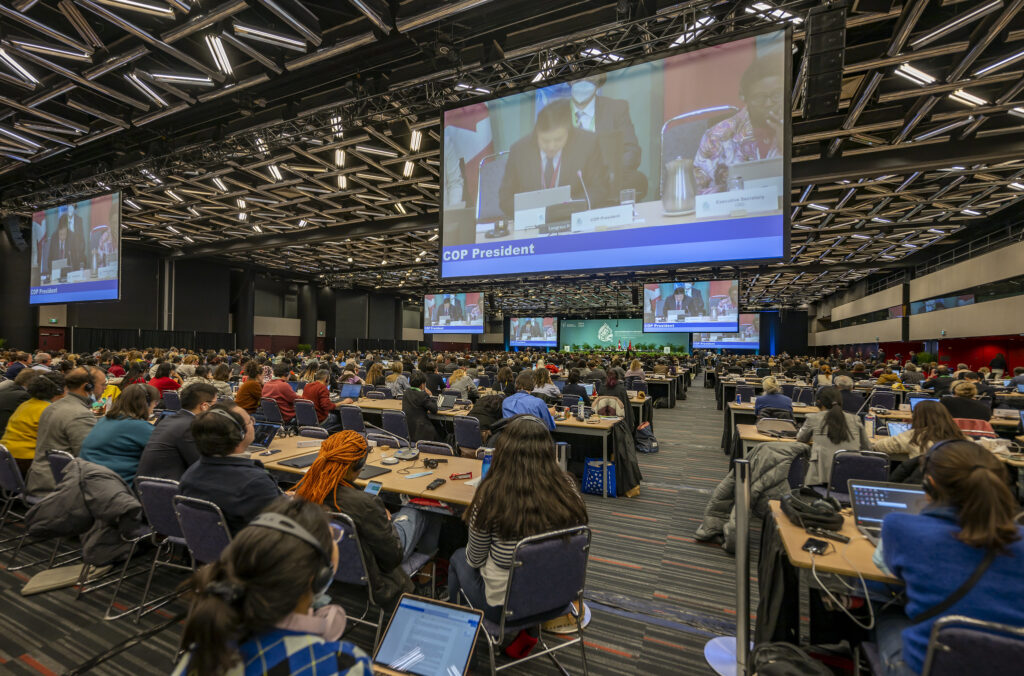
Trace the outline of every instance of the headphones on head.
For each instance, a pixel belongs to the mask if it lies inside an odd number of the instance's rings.
[[[84,388],[86,392],[93,392],[95,388],[92,375],[92,367],[87,365],[83,367],[87,374],[87,383]]]
[[[322,564],[313,578],[312,589],[315,597],[326,592],[332,582],[335,572],[332,563],[331,557],[313,535],[294,520],[281,514],[271,512],[258,515],[254,520],[250,522],[248,526],[265,528],[291,535],[310,545],[320,557]]]
[[[244,427],[236,418],[236,417],[227,411],[222,409],[210,408],[206,413],[211,413],[230,420],[233,426],[233,431],[231,439],[233,443],[240,443],[245,436],[245,431]]]
[[[943,446],[958,440],[950,439],[934,443],[925,454],[923,458],[922,479],[922,487],[928,496],[934,498],[936,497],[933,481],[929,481],[928,470],[928,466],[931,458],[934,453]]]

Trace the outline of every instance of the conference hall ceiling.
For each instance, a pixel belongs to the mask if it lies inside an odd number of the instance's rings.
[[[174,256],[212,256],[233,264],[259,266],[282,278],[415,294],[445,289],[487,290],[492,311],[637,312],[635,288],[645,280],[741,276],[745,308],[800,307],[860,280],[890,278],[945,249],[1016,226],[1024,191],[1024,0],[858,0],[845,8],[845,52],[837,113],[807,115],[802,84],[809,67],[807,17],[818,1],[675,2],[644,0],[399,0],[0,0],[0,197],[5,211],[21,213],[114,189],[123,190],[123,237],[129,246],[150,247]],[[726,39],[773,25],[794,29],[792,206],[789,258],[777,264],[550,275],[520,283],[438,280],[438,207],[441,176],[439,112],[444,107],[583,75],[592,70]]]

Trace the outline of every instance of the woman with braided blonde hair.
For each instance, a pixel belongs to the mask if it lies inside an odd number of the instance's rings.
[[[415,551],[435,552],[441,522],[439,516],[406,506],[391,515],[380,498],[355,486],[355,482],[366,462],[368,447],[364,437],[353,431],[343,431],[330,436],[322,443],[319,454],[295,489],[296,495],[349,516],[356,526],[375,600],[384,607],[392,605],[402,593],[413,591],[413,584],[400,565]]]

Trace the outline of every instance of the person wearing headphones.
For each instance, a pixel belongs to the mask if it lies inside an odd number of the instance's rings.
[[[237,534],[218,560],[197,570],[187,584],[192,600],[181,643],[189,648],[172,672],[172,676],[252,676],[274,674],[306,674],[310,676],[370,676],[372,672],[369,656],[352,643],[340,640],[347,624],[344,610],[335,604],[312,609],[314,599],[327,591],[339,563],[337,545],[344,532],[329,522],[319,505],[304,500],[283,496],[275,500],[245,528]]]
[[[84,441],[96,423],[96,415],[92,412],[99,393],[103,391],[107,379],[103,371],[95,367],[85,366],[70,370],[63,378],[67,396],[55,401],[40,414],[34,458],[27,474],[26,481],[28,494],[40,496],[55,490],[56,485],[47,456],[52,449],[66,451],[77,458]]]
[[[589,522],[586,507],[571,476],[558,467],[552,438],[546,423],[535,416],[524,413],[513,418],[497,441],[490,470],[479,486],[463,517],[468,526],[469,533],[467,546],[454,552],[450,558],[449,577],[449,602],[460,603],[467,599],[472,607],[483,610],[488,619],[499,622],[515,544],[523,538],[555,530],[583,525]],[[539,639],[524,630],[505,651],[510,657],[520,658],[526,656]]]
[[[148,421],[160,399],[160,392],[150,385],[137,384],[129,385],[113,403],[108,411],[92,429],[82,444],[80,458],[104,466],[114,471],[130,485],[136,474],[142,453],[155,428]]]
[[[793,401],[791,397],[782,394],[781,387],[774,376],[768,376],[762,379],[763,394],[757,397],[755,404],[755,414],[766,408],[780,409],[792,413],[793,407]]]
[[[439,516],[406,505],[392,516],[379,497],[356,487],[355,482],[366,463],[368,448],[365,437],[353,431],[341,431],[323,441],[317,458],[295,488],[295,494],[334,511],[341,512],[351,517],[356,526],[375,600],[384,607],[391,607],[402,593],[413,591],[413,583],[400,565],[416,551],[436,552],[441,523]]]
[[[971,441],[957,440],[936,443],[925,456],[923,484],[929,503],[919,514],[890,513],[882,521],[881,540],[873,559],[882,571],[899,578],[905,583],[906,603],[903,611],[884,613],[877,619],[876,640],[888,676],[911,676],[922,672],[933,623],[944,615],[960,615],[979,620],[1017,626],[1024,626],[1024,605],[1018,602],[1024,593],[1024,577],[1021,573],[1024,556],[1024,529],[1014,521],[1018,507],[1009,487],[1009,477],[1004,464],[983,447]]]
[[[202,457],[181,476],[179,491],[181,495],[203,499],[213,502],[220,508],[230,531],[235,534],[244,527],[270,502],[281,494],[276,481],[264,468],[260,461],[244,456],[255,435],[253,422],[247,413],[233,402],[217,403],[196,418],[192,425],[192,436]]]

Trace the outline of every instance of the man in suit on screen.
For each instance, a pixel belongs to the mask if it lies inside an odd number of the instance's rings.
[[[502,211],[510,218],[514,218],[514,198],[516,194],[569,185],[573,199],[586,199],[588,194],[593,208],[609,203],[608,171],[599,149],[596,134],[572,126],[569,100],[559,99],[547,104],[538,115],[534,130],[511,146],[499,194]]]

